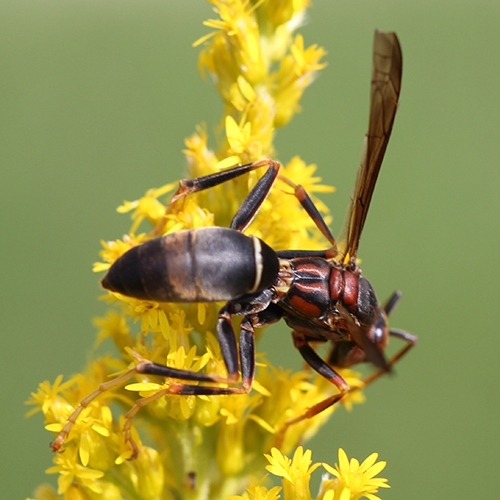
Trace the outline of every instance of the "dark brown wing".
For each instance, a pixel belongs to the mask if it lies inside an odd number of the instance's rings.
[[[362,156],[355,187],[344,226],[338,241],[345,239],[344,257],[352,258],[356,256],[359,242],[381,165],[387,146],[393,125],[397,108],[401,85],[402,71],[402,55],[400,45],[396,34],[392,32],[384,32],[376,30],[374,39],[369,128],[365,138]]]

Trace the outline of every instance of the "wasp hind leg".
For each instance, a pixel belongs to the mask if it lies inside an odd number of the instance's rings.
[[[132,452],[132,459],[136,457],[139,450],[131,434],[132,420],[141,408],[165,395],[208,395],[206,396],[245,394],[251,390],[255,367],[254,328],[249,317],[245,317],[241,323],[239,353],[241,365],[241,383],[239,379],[239,365],[235,339],[229,316],[222,316],[222,309],[219,322],[219,338],[226,366],[228,367],[228,376],[224,377],[219,375],[205,374],[178,369],[150,361],[131,350],[131,352],[139,362],[136,366],[113,379],[100,385],[96,390],[83,399],[70,416],[51,446],[54,452],[59,452],[81,413],[97,398],[106,392],[123,385],[134,376],[143,374],[154,375],[193,383],[183,383],[173,382],[151,395],[137,400],[134,405],[125,416],[125,423],[123,428],[125,442],[130,445]],[[214,384],[224,384],[224,388]],[[200,383],[209,385],[196,385]]]
[[[179,186],[172,198],[167,208],[167,212],[172,204],[188,195],[208,189],[224,183],[257,169],[267,167],[267,171],[259,180],[246,197],[240,206],[231,223],[230,228],[240,231],[243,231],[251,222],[267,197],[278,175],[281,166],[279,162],[267,159],[263,159],[249,164],[235,166],[235,167],[201,177],[190,179],[184,179],[179,182]],[[163,233],[166,219],[165,217],[157,224],[150,236],[157,236]]]
[[[329,228],[311,198],[303,187],[294,183],[286,177],[279,174],[281,165],[278,161],[263,159],[258,161],[243,165],[239,165],[219,172],[192,179],[184,179],[179,182],[179,186],[170,201],[169,206],[188,195],[208,189],[224,183],[260,168],[267,168],[267,170],[244,199],[233,218],[229,228],[239,231],[244,231],[249,225],[266,199],[277,178],[293,189],[293,194],[305,210],[316,226],[332,246],[328,253],[334,257],[337,253],[336,242]],[[164,217],[153,230],[151,236],[162,235],[166,219]]]

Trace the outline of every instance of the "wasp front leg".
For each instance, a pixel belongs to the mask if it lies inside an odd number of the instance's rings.
[[[388,329],[388,335],[391,337],[397,338],[407,343],[403,347],[390,358],[387,363],[390,368],[397,362],[414,346],[415,346],[418,340],[418,337],[403,330],[395,329]],[[382,308],[387,318],[390,315],[402,298],[402,293],[399,291],[395,291],[387,300],[382,307]],[[378,370],[378,371],[370,375],[363,380],[365,386],[372,383],[386,373],[386,370]]]
[[[323,400],[309,408],[302,414],[292,418],[288,419],[280,430],[275,441],[275,445],[279,450],[282,446],[285,435],[289,427],[302,421],[313,417],[335,404],[351,390],[351,388],[345,379],[340,375],[318,355],[301,334],[294,331],[292,333],[295,346],[299,351],[306,363],[318,373],[338,388],[339,393]]]
[[[389,359],[387,363],[390,368],[403,357],[410,349],[416,345],[418,338],[414,335],[402,330],[390,329],[388,334],[392,337],[398,338],[406,342],[406,345],[405,345]],[[363,381],[364,386],[368,385],[376,380],[386,373],[386,370],[380,370],[366,377]]]

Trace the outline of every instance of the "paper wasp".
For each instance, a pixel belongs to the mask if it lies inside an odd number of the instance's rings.
[[[338,393],[313,406],[305,413],[287,421],[281,434],[292,424],[315,415],[339,401],[351,388],[333,366],[348,367],[368,360],[379,370],[365,381],[370,382],[385,372],[416,343],[416,337],[403,331],[388,328],[387,317],[401,296],[396,291],[383,306],[379,305],[373,288],[356,263],[358,245],[395,117],[401,85],[402,57],[396,34],[376,31],[374,42],[369,126],[359,171],[344,230],[338,240],[333,237],[323,218],[304,189],[279,174],[280,164],[272,160],[262,160],[198,178],[182,180],[170,204],[190,194],[211,188],[257,169],[267,169],[238,209],[229,228],[215,227],[180,231],[152,239],[128,251],[113,264],[102,281],[103,288],[134,298],[163,302],[206,302],[227,301],[218,313],[217,332],[228,378],[176,369],[140,358],[135,368],[106,383],[83,400],[53,444],[53,450],[59,450],[79,414],[98,395],[137,374],[158,375],[182,381],[150,397],[140,400],[126,416],[125,437],[136,455],[138,450],[130,435],[132,417],[144,404],[165,394],[192,395],[222,395],[247,393],[251,390],[255,367],[254,329],[283,320],[290,326],[295,346],[309,365],[338,388]],[[262,240],[241,233],[248,227],[278,178],[293,188],[296,197],[331,246],[325,251],[292,250],[275,251]],[[383,354],[389,335],[405,340],[406,345],[387,362]],[[327,362],[321,358],[310,343],[331,341],[332,347]],[[231,320],[233,316],[243,316],[237,343]]]

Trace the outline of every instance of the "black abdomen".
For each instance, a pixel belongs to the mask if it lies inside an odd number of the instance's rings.
[[[180,231],[161,237],[150,240],[128,251],[113,264],[102,281],[102,286],[107,289],[139,299],[167,302],[205,302],[230,300],[251,292],[255,292],[268,287],[273,283],[277,275],[279,266],[277,257],[274,251],[262,241],[254,237],[248,237],[235,230],[217,227],[212,227],[186,231]]]

